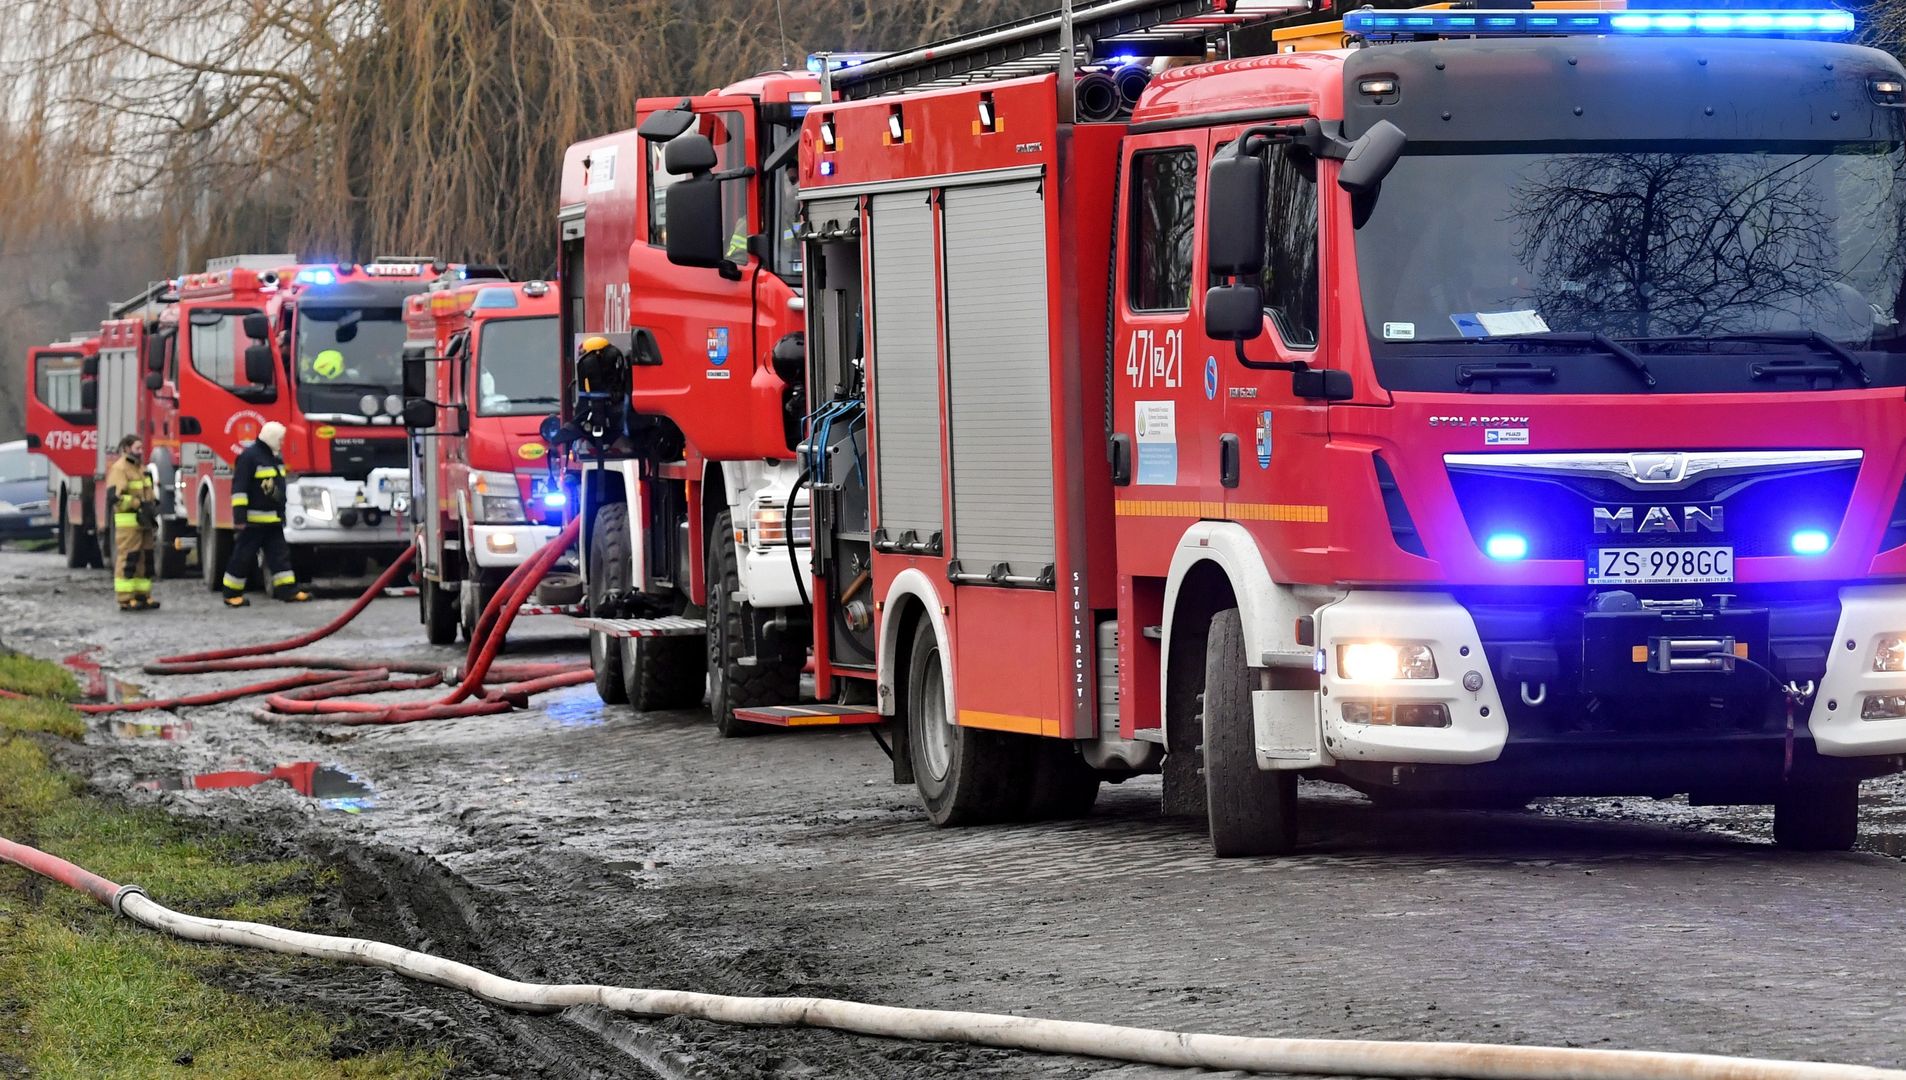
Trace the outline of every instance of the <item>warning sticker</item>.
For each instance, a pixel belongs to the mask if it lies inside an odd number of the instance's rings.
[[[1171,485],[1177,483],[1178,465],[1175,418],[1175,400],[1139,401],[1135,403],[1135,429],[1137,457],[1136,485]]]

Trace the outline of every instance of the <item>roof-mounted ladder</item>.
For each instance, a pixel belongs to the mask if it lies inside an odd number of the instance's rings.
[[[831,100],[857,100],[915,90],[946,88],[1058,71],[1063,74],[1112,54],[1140,56],[1188,55],[1188,45],[1195,44],[1201,57],[1204,44],[1221,34],[1309,10],[1310,0],[1077,0],[1058,9],[835,70],[823,61],[821,77]]]

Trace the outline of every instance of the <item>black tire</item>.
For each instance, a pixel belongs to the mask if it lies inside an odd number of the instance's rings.
[[[479,572],[477,577],[464,579],[451,602],[456,611],[454,632],[460,631],[465,641],[471,640],[482,615],[499,591],[501,579],[490,577]]]
[[[803,656],[742,665],[739,643],[745,639],[744,611],[733,595],[739,591],[739,571],[730,513],[720,512],[709,537],[709,547],[705,568],[708,590],[706,644],[709,706],[719,732],[724,738],[760,733],[761,726],[734,718],[734,709],[798,703]]]
[[[85,532],[81,525],[70,520],[63,513],[61,530],[66,567],[74,569],[82,569],[90,567],[93,561],[89,556],[92,540]]]
[[[704,658],[705,642],[701,636],[686,635],[664,637],[619,639],[627,701],[638,712],[690,709],[702,704],[707,686],[707,670]]]
[[[1207,816],[1214,854],[1221,858],[1285,854],[1294,847],[1296,839],[1296,773],[1262,770],[1257,767],[1250,677],[1239,612],[1234,608],[1218,612],[1213,618],[1207,643],[1202,716],[1202,760],[1206,784]]]
[[[188,576],[188,561],[186,552],[178,549],[177,541],[183,535],[182,522],[173,517],[162,517],[158,522],[154,567],[156,578],[163,580],[175,580]]]
[[[71,546],[68,533],[69,525],[67,514],[65,508],[65,498],[62,492],[59,497],[60,503],[60,510],[58,516],[56,534],[56,552],[67,557],[67,567],[75,568],[70,554]]]
[[[1774,838],[1779,847],[1800,851],[1850,851],[1857,842],[1859,810],[1859,789],[1857,781],[1834,781],[1804,784],[1790,783],[1774,803]]]
[[[592,527],[588,556],[588,610],[593,617],[603,615],[606,597],[627,591],[631,560],[627,504],[611,502],[598,510]],[[591,630],[589,636],[589,657],[598,695],[605,704],[625,704],[628,699],[622,668],[622,652],[617,641],[599,631]]]
[[[940,827],[998,822],[1023,817],[1028,807],[1026,783],[1031,773],[1036,746],[1028,738],[952,724],[946,715],[944,693],[945,665],[930,619],[920,618],[908,656],[904,722],[908,725],[908,750],[914,777],[930,821]]]
[[[1032,748],[1033,763],[1024,816],[1029,821],[1069,820],[1088,816],[1100,792],[1101,779],[1097,772],[1088,766],[1074,745],[1064,740],[1026,736],[1027,740],[1036,743]]]
[[[420,612],[427,640],[434,645],[450,645],[456,641],[458,629],[457,610],[457,595],[444,588],[442,584],[425,577],[420,581],[419,590]]]
[[[223,576],[231,560],[235,538],[232,531],[217,529],[209,502],[201,503],[198,530],[199,537],[198,548],[202,580],[210,592],[222,591]]]

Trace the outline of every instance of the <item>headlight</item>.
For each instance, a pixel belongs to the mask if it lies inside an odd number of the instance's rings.
[[[785,546],[788,542],[786,514],[781,504],[768,500],[762,500],[754,505],[750,521],[751,544],[758,548]],[[796,503],[793,525],[793,543],[797,546],[809,544],[812,538],[807,505]]]
[[[1878,672],[1899,672],[1906,671],[1906,631],[1897,634],[1881,637],[1878,641],[1873,661],[1873,671]]]
[[[480,472],[473,474],[471,482],[471,508],[475,522],[481,524],[520,524],[525,522],[525,513],[515,474]]]
[[[1396,702],[1345,701],[1340,707],[1345,723],[1381,726],[1443,728],[1451,726],[1451,718],[1446,704],[1434,702]]]
[[[20,508],[8,501],[0,500],[0,513],[9,514],[20,512]]]
[[[1866,698],[1863,703],[1861,715],[1863,720],[1877,720],[1906,718],[1906,695],[1874,695]]]
[[[1400,645],[1384,642],[1358,642],[1338,645],[1338,673],[1342,679],[1354,682],[1377,682],[1401,680],[1422,680],[1436,678],[1437,671],[1431,650],[1425,645]]]
[[[307,486],[299,489],[299,503],[312,517],[329,519],[336,515],[330,492],[324,488]]]

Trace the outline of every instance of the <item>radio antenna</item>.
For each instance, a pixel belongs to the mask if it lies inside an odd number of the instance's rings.
[[[777,17],[783,46],[783,70],[789,70],[792,66],[792,60],[791,43],[787,33],[783,0],[776,0]]]

